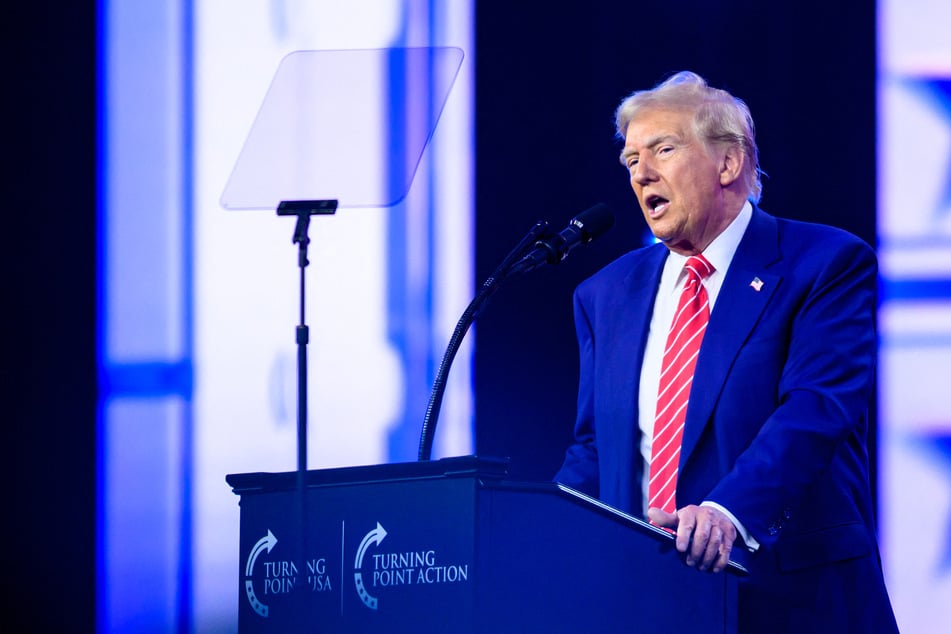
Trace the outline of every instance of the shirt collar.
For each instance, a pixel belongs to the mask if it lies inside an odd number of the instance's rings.
[[[711,276],[722,280],[726,273],[752,217],[752,204],[747,200],[736,217],[725,230],[714,239],[702,253],[715,269]],[[669,250],[662,276],[661,287],[668,292],[673,292],[678,289],[684,266],[688,257]]]
[[[702,253],[714,268],[718,272],[725,275],[752,217],[752,204],[747,200],[737,216],[725,230],[714,239]]]

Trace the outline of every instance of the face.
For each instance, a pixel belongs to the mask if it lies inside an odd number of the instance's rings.
[[[694,131],[692,114],[688,111],[649,109],[638,114],[628,125],[622,159],[629,171],[631,185],[652,233],[673,251],[687,255],[699,253],[730,224],[741,209],[729,189],[734,180],[727,151],[708,146]]]

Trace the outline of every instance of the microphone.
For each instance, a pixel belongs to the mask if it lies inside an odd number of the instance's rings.
[[[585,244],[601,236],[613,227],[615,220],[613,212],[607,205],[600,203],[578,214],[570,221],[567,227],[557,234],[550,237],[540,239],[535,242],[534,249],[515,264],[510,270],[510,275],[515,275],[531,271],[545,264],[556,264],[565,259],[570,251],[580,244]]]

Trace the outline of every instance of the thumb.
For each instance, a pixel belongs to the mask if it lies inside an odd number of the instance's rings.
[[[678,516],[674,513],[668,513],[659,508],[653,507],[648,509],[648,520],[653,524],[660,527],[676,529],[678,524]]]

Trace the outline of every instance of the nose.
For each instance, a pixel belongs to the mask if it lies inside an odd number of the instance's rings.
[[[636,185],[643,186],[657,179],[656,174],[647,156],[640,156],[636,164],[630,170],[630,176],[632,185]]]

